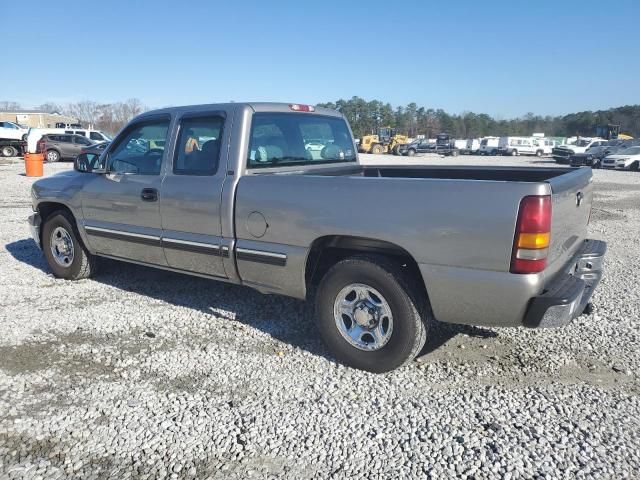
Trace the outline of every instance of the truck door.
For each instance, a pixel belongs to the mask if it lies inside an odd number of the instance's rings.
[[[148,117],[128,126],[110,146],[104,157],[107,162],[107,174],[94,174],[94,178],[84,187],[81,196],[84,228],[91,246],[99,253],[116,257],[157,265],[167,265],[161,245],[161,237],[162,229],[159,204],[159,191],[162,180],[161,167],[165,153],[163,148],[151,148],[158,141],[166,141],[170,123],[169,115]]]
[[[224,128],[226,113],[220,111],[185,114],[179,118],[175,146],[171,155],[172,159],[163,181],[160,198],[160,207],[163,227],[162,242],[165,255],[169,266],[178,269],[219,277],[226,277],[222,254],[228,254],[228,250],[222,248],[221,227],[221,193],[226,174],[226,156],[222,147],[229,143],[225,139]]]

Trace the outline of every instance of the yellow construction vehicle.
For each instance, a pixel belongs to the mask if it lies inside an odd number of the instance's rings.
[[[362,153],[372,153],[376,154],[389,153],[393,153],[397,154],[397,148],[401,145],[408,143],[408,136],[404,135],[398,134],[395,128],[387,127],[382,127],[378,129],[378,133],[373,135],[365,135],[360,139],[359,150]]]

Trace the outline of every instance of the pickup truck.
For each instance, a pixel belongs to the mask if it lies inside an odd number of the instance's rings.
[[[556,163],[565,164],[569,164],[571,156],[577,154],[584,153],[589,149],[594,147],[606,145],[608,141],[598,138],[578,138],[574,144],[557,146],[552,149],[552,155]]]
[[[74,280],[95,274],[100,256],[252,287],[262,292],[314,300],[319,333],[337,359],[350,366],[375,372],[388,371],[406,364],[419,353],[436,321],[497,327],[549,327],[565,325],[584,311],[600,279],[606,243],[585,238],[594,193],[590,168],[573,169],[400,166],[366,166],[359,163],[350,128],[343,115],[332,110],[297,104],[235,103],[161,109],[135,117],[101,155],[79,154],[72,170],[38,180],[32,187],[33,214],[28,218],[32,233],[55,277]],[[310,140],[324,143],[322,149],[305,149]]]

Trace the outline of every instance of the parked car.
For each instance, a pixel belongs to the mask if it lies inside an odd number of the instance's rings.
[[[28,130],[21,126],[13,122],[5,121],[0,121],[0,139],[5,140],[24,140]]]
[[[568,145],[562,145],[552,148],[552,156],[557,163],[564,164],[568,164],[572,155],[579,153],[585,153],[590,148],[597,146],[606,145],[607,141],[600,138],[578,138],[575,143]]]
[[[498,153],[499,137],[483,137],[480,142],[479,155],[497,155]]]
[[[84,136],[71,134],[47,134],[42,136],[38,142],[37,151],[44,153],[46,161],[51,162],[57,162],[61,160],[74,160],[80,153],[83,148],[93,145],[93,142]]]
[[[55,277],[73,280],[94,275],[101,256],[253,287],[259,291],[305,299],[313,291],[318,329],[333,355],[347,365],[376,372],[388,371],[411,361],[421,349],[435,320],[459,324],[542,327],[563,326],[583,312],[601,276],[605,242],[585,239],[593,195],[592,169],[550,168],[406,166],[361,166],[346,118],[334,110],[297,104],[233,103],[170,108],[148,112],[133,119],[117,136],[94,167],[86,169],[79,154],[73,172],[64,172],[35,181],[32,187],[31,231]],[[306,133],[318,129],[333,140],[319,159],[311,159],[305,148]],[[189,130],[213,139],[191,149]],[[162,137],[173,149],[151,148],[151,141]],[[132,144],[148,146],[144,153],[126,148]]]
[[[397,150],[398,154],[406,156],[413,156],[419,153],[426,153],[434,151],[435,147],[435,144],[430,143],[428,139],[419,139],[407,144],[402,144],[398,146]]]
[[[46,134],[72,134],[84,136],[93,143],[108,141],[112,139],[105,133],[97,130],[78,128],[73,129],[57,128],[30,128],[27,134],[26,141],[27,139],[27,150],[32,153],[36,152],[38,141]]]
[[[602,168],[612,168],[620,170],[625,170],[638,171],[640,168],[640,146],[631,146],[614,154],[606,156],[601,163]]]
[[[609,155],[617,153],[627,148],[627,145],[618,143],[611,145],[612,141],[604,145],[600,145],[589,148],[586,152],[573,154],[570,158],[570,163],[571,167],[589,166],[596,169],[601,167],[601,163],[602,159]]]
[[[106,148],[108,147],[111,142],[99,142],[101,143],[97,143],[83,147],[80,152],[80,153],[95,154],[99,155],[103,153]]]

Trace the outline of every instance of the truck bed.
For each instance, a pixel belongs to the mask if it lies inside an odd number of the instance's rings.
[[[490,181],[527,182],[544,182],[573,171],[573,169],[567,168],[490,167],[482,166],[454,166],[450,167],[434,166],[398,166],[394,165],[382,166],[359,166],[344,168],[308,170],[304,174],[315,175],[340,176],[354,176],[392,178],[411,178]]]

